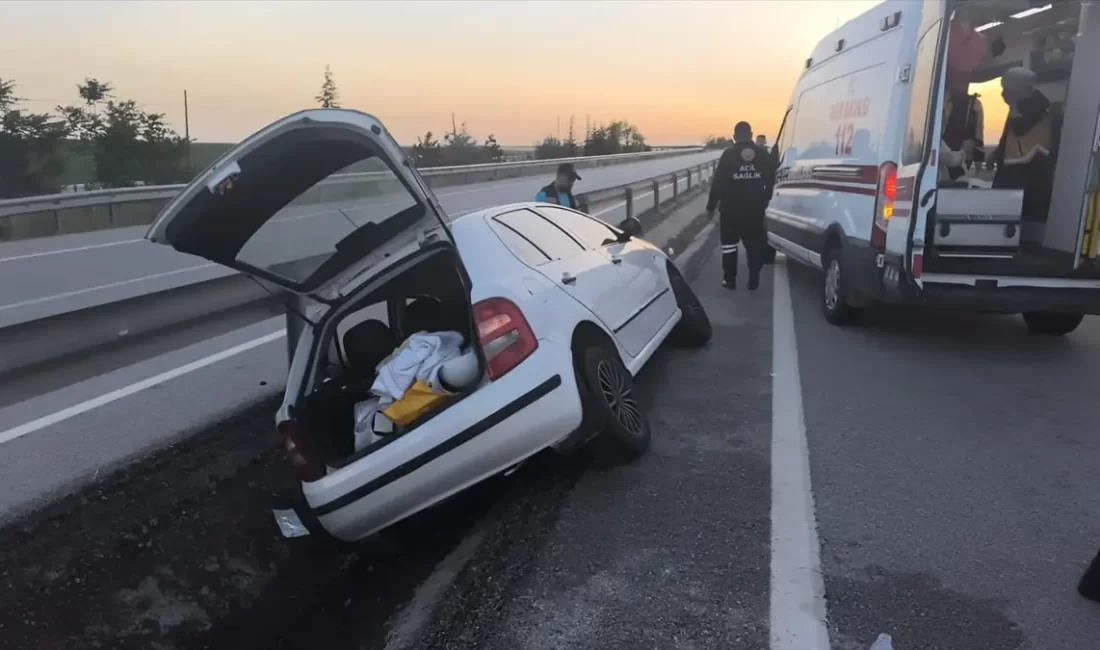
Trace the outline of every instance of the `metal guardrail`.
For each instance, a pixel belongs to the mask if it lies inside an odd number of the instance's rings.
[[[277,315],[283,309],[280,303],[287,298],[272,295],[242,274],[234,274],[20,323],[0,328],[0,376],[42,364],[83,357],[93,351],[191,323],[198,323],[219,318],[225,311],[247,309],[259,320]],[[609,212],[623,204],[627,217],[643,217],[651,211],[659,212],[662,205],[704,185],[713,175],[717,161],[710,161],[667,173],[618,186],[577,195],[578,201],[593,215]],[[288,343],[295,340],[292,333],[298,328],[298,317],[287,315]],[[645,200],[651,192],[653,200]],[[685,189],[679,188],[686,179]]]
[[[659,210],[662,203],[662,189],[671,186],[671,197],[674,201],[680,197],[679,181],[683,177],[686,181],[684,192],[690,192],[693,188],[693,183],[697,186],[713,177],[717,164],[716,160],[685,168],[669,174],[663,174],[618,186],[579,194],[577,199],[583,210],[592,214],[594,205],[614,201],[622,201],[625,205],[627,217],[634,217],[639,212],[638,208],[642,208],[641,213],[650,209]],[[651,205],[647,207],[642,203],[638,203],[635,199],[647,195],[653,195]]]
[[[107,189],[0,200],[0,218],[115,204],[169,200],[184,188],[186,184],[165,185]],[[562,162],[572,162],[579,167],[593,167],[612,161],[628,161],[662,157],[702,151],[701,147],[697,149],[673,149],[610,155],[522,161],[514,162],[424,168],[420,173],[430,184],[433,177],[458,175],[475,175],[481,172],[494,172],[543,168],[554,168]],[[383,171],[335,175],[319,185],[330,185],[390,178],[393,174]],[[486,180],[493,180],[495,176],[490,175]]]

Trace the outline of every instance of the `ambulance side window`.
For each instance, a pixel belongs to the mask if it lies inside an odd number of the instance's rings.
[[[940,21],[936,21],[923,35],[917,45],[915,61],[911,75],[911,92],[902,159],[902,165],[922,163],[925,150],[929,118],[932,113],[931,99],[938,80],[934,78],[940,31]]]

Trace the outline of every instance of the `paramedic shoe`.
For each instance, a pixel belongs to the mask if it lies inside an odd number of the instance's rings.
[[[748,284],[748,289],[751,291],[755,291],[759,287],[760,273],[759,271],[750,271],[749,279]]]
[[[725,288],[729,290],[736,290],[736,277],[728,279],[723,280],[722,285]]]
[[[1081,596],[1085,598],[1096,602],[1100,602],[1100,553],[1099,551],[1092,561],[1089,567],[1081,578],[1078,587],[1078,591]]]

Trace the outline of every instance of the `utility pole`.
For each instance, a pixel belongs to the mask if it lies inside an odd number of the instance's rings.
[[[456,124],[455,115],[453,111],[451,115],[452,125],[452,138],[457,137],[457,128]]]
[[[556,121],[557,119],[557,138],[560,143],[561,140],[561,131],[560,116],[557,116]]]
[[[190,173],[192,168],[191,147],[191,143],[189,127],[189,117],[188,96],[187,91],[185,88],[183,92],[185,127],[185,137],[187,144],[186,154],[187,158],[188,172]]]

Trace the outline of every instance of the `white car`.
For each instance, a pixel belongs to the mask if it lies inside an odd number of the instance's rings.
[[[357,541],[487,478],[506,471],[543,449],[570,450],[589,440],[623,460],[642,454],[650,444],[650,426],[633,390],[633,377],[670,334],[690,345],[704,345],[712,330],[705,310],[671,261],[656,247],[635,237],[641,225],[633,219],[616,228],[584,214],[553,205],[528,203],[489,208],[456,218],[448,217],[400,147],[376,118],[356,111],[319,108],[294,114],[261,130],[218,159],[165,207],[146,235],[150,240],[230,267],[325,305],[298,340],[277,422],[278,433],[299,476],[312,519],[340,541]],[[363,447],[355,447],[353,412],[375,378],[377,363],[399,343],[419,331],[458,331],[476,360],[476,379],[419,419]],[[386,164],[387,172],[353,173],[370,157]]]

